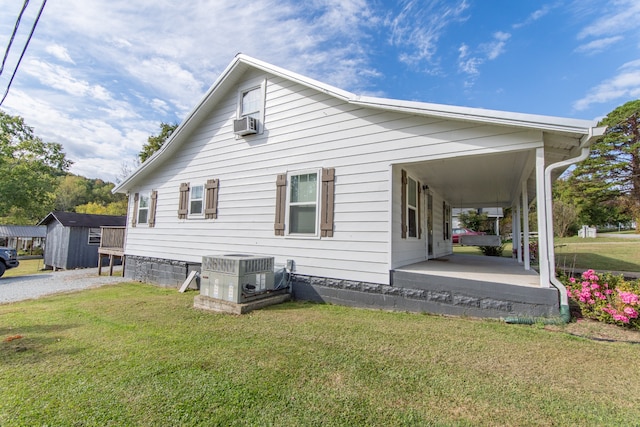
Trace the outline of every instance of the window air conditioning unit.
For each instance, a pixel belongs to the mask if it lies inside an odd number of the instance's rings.
[[[246,116],[234,121],[234,133],[241,136],[252,134],[256,134],[258,131],[258,122],[254,117]]]
[[[268,292],[274,290],[274,258],[239,254],[230,254],[218,256],[206,256],[202,258],[200,290],[200,294],[205,296],[239,304],[248,302],[268,296]]]

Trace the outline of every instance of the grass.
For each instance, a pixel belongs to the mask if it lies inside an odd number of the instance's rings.
[[[6,270],[3,277],[11,277],[42,273],[46,271],[41,270],[44,266],[42,257],[35,259],[21,259],[18,267],[11,269]]]
[[[586,239],[575,237],[556,239],[555,243],[556,265],[570,270],[583,271],[590,268],[601,271],[640,272],[640,240],[623,239],[611,237],[592,239]]]
[[[558,267],[580,272],[589,269],[600,271],[633,272],[640,272],[640,239],[635,240],[617,238],[613,235],[609,237],[599,237],[595,239],[586,239],[577,237],[563,238],[556,238],[554,242],[556,263]],[[483,256],[479,249],[474,246],[464,246],[454,245],[454,253]],[[502,257],[512,258],[512,244],[507,241]]]
[[[637,392],[640,381],[640,347],[636,344],[597,342],[534,326],[507,325],[498,322],[368,310],[296,302],[279,305],[240,317],[193,310],[193,292],[184,294],[143,284],[124,284],[0,306],[0,425],[212,425],[337,426],[440,425],[444,426],[511,425],[634,425],[640,417],[640,397]]]

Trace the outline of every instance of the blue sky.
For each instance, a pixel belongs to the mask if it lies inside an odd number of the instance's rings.
[[[144,0],[49,0],[2,109],[9,114],[21,115],[45,141],[61,143],[73,165],[71,172],[88,177],[116,181],[133,162],[148,136],[158,132],[160,122],[180,122],[239,51],[243,53],[358,94],[536,114],[597,120],[621,104],[640,97],[640,0],[552,0],[548,2],[520,0],[412,0],[402,1],[332,0],[172,1]],[[0,79],[0,96],[4,91],[42,1],[31,0]],[[23,1],[0,0],[0,47],[4,53]]]

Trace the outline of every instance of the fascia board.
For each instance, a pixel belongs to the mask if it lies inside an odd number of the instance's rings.
[[[579,134],[588,134],[589,129],[597,125],[595,121],[517,113],[494,110],[453,106],[437,104],[369,97],[360,97],[352,102],[353,104],[393,111],[451,119],[470,121],[500,125],[504,125],[548,131]]]

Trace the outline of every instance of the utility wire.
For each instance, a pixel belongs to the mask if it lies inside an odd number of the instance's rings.
[[[19,26],[22,17],[27,7],[29,0],[25,0],[23,6],[17,19],[14,28],[13,32],[10,39],[7,47],[5,53],[2,63],[0,67],[0,76],[4,69],[7,58]]]
[[[46,4],[46,0],[44,0],[41,7],[35,20],[28,38],[22,51],[11,78],[9,82],[6,90],[0,102],[0,107],[7,96],[12,83],[21,62],[37,25],[44,8]]]

